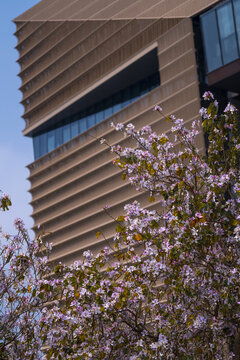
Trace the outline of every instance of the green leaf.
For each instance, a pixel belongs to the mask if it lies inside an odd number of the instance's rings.
[[[117,222],[118,220],[120,222],[125,221],[125,217],[124,216],[120,216],[117,218]]]

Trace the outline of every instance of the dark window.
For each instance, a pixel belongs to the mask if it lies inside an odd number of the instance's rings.
[[[34,153],[35,159],[51,151],[55,148],[70,140],[72,138],[84,132],[91,127],[107,118],[113,114],[119,111],[156,87],[160,85],[160,78],[158,70],[156,72],[148,74],[145,78],[134,82],[133,84],[132,79],[130,83],[127,87],[126,85],[128,78],[126,74],[122,77],[118,74],[118,85],[121,89],[115,92],[113,92],[95,104],[87,107],[83,110],[76,112],[73,114],[69,111],[70,115],[63,118],[54,123],[52,121],[52,126],[45,130],[43,134],[34,137]],[[137,77],[142,76],[141,67],[137,67]],[[129,71],[128,76],[132,75],[132,71]],[[155,51],[153,56],[157,56],[157,52]]]
[[[136,83],[133,87],[132,85],[130,89],[131,95],[131,102],[132,102],[138,99],[139,98],[140,90],[140,84],[138,83],[137,85]]]
[[[79,120],[79,129],[80,133],[82,133],[87,130],[87,118],[85,117]]]
[[[240,20],[240,0],[232,0],[224,3],[223,5],[219,5],[210,11],[201,16],[201,26],[208,72],[212,71],[239,58]]]
[[[122,98],[122,92],[120,92],[116,94],[113,97],[113,113],[117,112],[117,111],[121,110],[122,106],[121,108]]]
[[[79,133],[78,121],[74,121],[76,122],[71,123],[71,136],[72,138],[78,135]]]
[[[91,107],[88,112],[87,122],[88,126],[88,128],[89,128],[95,125],[95,118],[94,107]]]
[[[56,147],[57,147],[63,144],[63,129],[61,126],[59,129],[58,127],[55,131],[55,141]]]
[[[40,150],[39,148],[40,144],[39,140],[39,136],[35,136],[34,138],[33,136],[33,142],[34,154],[34,158],[36,159],[40,157]]]
[[[68,124],[64,126],[63,129],[63,143],[64,143],[70,140],[71,136],[70,130],[71,132],[70,124]]]
[[[149,86],[148,85],[148,78],[143,80],[142,80],[140,84],[140,96],[141,96],[145,95],[148,91]]]
[[[232,10],[232,6],[231,2],[225,4],[217,9],[217,13],[219,28],[220,39],[221,43],[222,55],[224,64],[226,64],[238,58],[238,53],[236,39],[236,34],[234,26],[233,14]]]
[[[103,119],[104,121],[104,113],[102,103],[101,103],[97,105],[96,108],[96,123],[98,123],[102,121]]]
[[[234,14],[236,26],[237,35],[239,48],[240,48],[240,1],[238,0],[233,0]]]
[[[51,130],[53,131],[48,132],[47,141],[48,152],[52,151],[56,146],[55,145],[55,130]]]
[[[205,53],[207,62],[208,72],[210,72],[221,66],[222,66],[222,61],[221,56],[219,36],[217,28],[216,14],[214,10],[202,16],[201,20],[203,36],[205,48]]]
[[[113,114],[112,103],[112,97],[108,98],[106,101],[105,99],[104,106],[104,118],[106,118],[112,115]]]
[[[47,153],[47,133],[43,133],[45,134],[41,134],[39,137],[39,146],[40,144],[39,149],[40,149],[39,152],[39,156],[41,156]]]
[[[129,104],[130,102],[130,88],[128,88],[124,90],[123,93],[122,102],[121,107],[123,108]]]

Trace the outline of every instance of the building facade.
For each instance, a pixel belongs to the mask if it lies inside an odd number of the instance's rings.
[[[110,122],[132,123],[138,128],[148,124],[159,133],[167,131],[169,126],[160,114],[152,111],[154,105],[161,104],[166,114],[173,114],[189,123],[198,116],[201,103],[201,93],[210,87],[224,103],[229,98],[238,105],[240,89],[240,0],[219,1],[210,0],[93,0],[43,0],[15,19],[18,44],[22,98],[24,109],[23,117],[26,125],[23,134],[33,138],[34,162],[29,165],[32,200],[34,227],[35,232],[45,231],[47,241],[53,243],[52,260],[61,260],[68,263],[78,259],[86,248],[97,251],[113,238],[116,223],[103,211],[107,203],[111,207],[112,216],[122,214],[124,204],[136,199],[146,206],[150,206],[144,193],[139,193],[126,181],[122,181],[119,171],[112,163],[113,156],[107,147],[100,144],[99,139],[104,137],[110,145],[119,143],[124,146],[129,141],[111,128]],[[198,140],[199,149],[206,146],[201,135]],[[95,238],[99,230],[103,232],[105,238]]]

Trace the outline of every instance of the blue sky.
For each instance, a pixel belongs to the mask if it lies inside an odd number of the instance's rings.
[[[25,123],[21,117],[24,109],[20,103],[21,99],[21,92],[17,89],[21,86],[21,81],[17,74],[20,70],[19,66],[16,62],[18,54],[14,48],[17,44],[17,40],[13,34],[15,31],[15,26],[12,20],[17,16],[36,4],[40,0],[0,0],[0,39],[1,43],[0,70],[0,103],[1,107],[0,118],[0,189],[9,194],[13,202],[13,206],[9,212],[0,213],[0,224],[5,232],[13,233],[13,222],[16,217],[21,217],[24,221],[28,229],[32,226],[33,222],[30,216],[32,209],[29,203],[31,200],[31,195],[27,192],[30,187],[30,183],[26,179],[29,173],[25,166],[33,161],[32,139],[23,137],[22,132]]]

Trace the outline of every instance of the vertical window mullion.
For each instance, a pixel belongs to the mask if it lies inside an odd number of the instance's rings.
[[[222,65],[224,65],[223,55],[222,50],[221,38],[220,36],[219,25],[218,18],[216,10],[214,10],[216,20],[217,28],[218,37],[219,39],[220,53]]]

